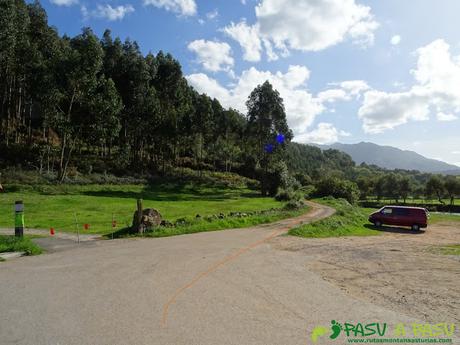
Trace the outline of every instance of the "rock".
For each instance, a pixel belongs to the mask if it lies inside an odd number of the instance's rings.
[[[201,215],[197,214],[196,217],[198,219],[202,218],[201,217]]]
[[[181,226],[179,225],[183,225],[187,224],[187,220],[184,218],[179,218],[181,219],[177,219],[175,223],[176,227],[177,225]]]
[[[160,226],[167,227],[172,227],[175,225],[173,224],[167,220],[162,220],[160,224]]]
[[[156,210],[154,209],[144,209],[142,213],[142,220],[141,222],[144,227],[144,229],[148,229],[159,226],[162,222],[162,218],[160,213]],[[138,218],[138,212],[137,210],[134,214],[133,219],[133,227],[131,227],[135,230],[139,227]]]

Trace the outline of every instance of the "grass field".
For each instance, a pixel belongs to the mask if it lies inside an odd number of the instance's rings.
[[[456,244],[458,245],[453,245],[441,247],[440,250],[442,254],[447,255],[460,255],[460,244]]]
[[[40,247],[33,243],[29,237],[18,238],[14,236],[6,236],[0,235],[0,253],[9,252],[24,252],[28,255],[37,255],[43,253]]]
[[[123,229],[113,234],[106,234],[107,238],[115,238],[135,236],[154,237],[167,237],[201,232],[222,230],[227,229],[233,229],[249,227],[260,224],[264,224],[274,222],[281,219],[289,218],[298,216],[308,211],[308,207],[304,207],[296,210],[274,210],[258,214],[250,215],[244,218],[228,217],[209,221],[202,219],[189,219],[189,223],[184,225],[180,225],[173,227],[162,227],[158,228],[153,231],[147,232],[142,235],[136,234],[130,234],[128,228]]]
[[[438,246],[430,247],[428,251],[435,254],[449,255],[456,256],[460,256],[460,244],[453,244],[455,245]]]
[[[429,223],[449,222],[460,222],[460,215],[456,214],[440,213],[430,213],[430,216]]]
[[[194,219],[198,213],[202,217],[215,214],[234,212],[247,212],[265,210],[273,208],[282,208],[284,204],[273,199],[259,197],[256,192],[245,188],[230,188],[199,186],[188,184],[179,185],[175,184],[163,184],[154,186],[131,185],[97,185],[75,186],[69,185],[36,187],[27,191],[2,194],[0,201],[0,227],[13,227],[13,205],[16,200],[22,200],[25,205],[25,215],[26,227],[30,228],[45,229],[54,228],[58,231],[76,232],[75,213],[77,218],[78,227],[82,232],[106,234],[112,232],[112,216],[117,221],[117,230],[131,225],[133,214],[136,208],[136,199],[140,198],[144,199],[144,208],[154,208],[160,211],[164,219],[173,222],[180,218]],[[265,221],[265,219],[253,217],[252,220],[238,219],[239,223],[250,222],[256,223]],[[84,224],[89,224],[91,228],[87,231],[82,231]],[[217,221],[215,226],[220,227]]]
[[[336,214],[330,217],[314,223],[307,224],[289,231],[289,235],[311,238],[340,237],[341,236],[368,236],[381,234],[381,232],[372,228],[368,221],[368,215],[375,210],[371,209],[367,209],[351,205],[343,199],[324,198],[315,200],[314,201],[333,207],[337,210]]]

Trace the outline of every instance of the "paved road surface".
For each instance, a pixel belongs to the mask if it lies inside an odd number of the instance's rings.
[[[312,210],[302,217],[247,229],[212,232],[158,239],[131,239],[94,242],[97,244],[35,257],[28,257],[0,264],[0,344],[92,344],[172,344],[218,345],[223,344],[309,344],[309,333],[315,325],[329,325],[331,320],[377,321],[390,323],[411,322],[412,318],[348,295],[307,268],[308,253],[276,250],[269,240],[297,224],[328,216],[334,211],[326,207],[311,204]]]

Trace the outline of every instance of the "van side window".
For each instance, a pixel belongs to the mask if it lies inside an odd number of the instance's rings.
[[[391,215],[393,213],[393,209],[391,208],[385,208],[382,213],[387,215]]]
[[[407,209],[401,208],[397,208],[394,213],[396,214],[394,215],[403,216],[408,216],[409,214],[409,210]]]

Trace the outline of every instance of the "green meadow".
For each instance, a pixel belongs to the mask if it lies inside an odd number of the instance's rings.
[[[362,208],[354,205],[352,205],[343,199],[336,199],[328,197],[325,198],[313,200],[319,203],[329,206],[335,209],[336,213],[330,217],[313,223],[306,224],[290,230],[288,235],[310,238],[323,238],[330,237],[353,236],[369,236],[382,234],[381,232],[375,229],[368,221],[368,215],[374,211],[373,209]]]
[[[19,191],[0,194],[0,227],[14,227],[13,207],[15,200],[22,200],[25,205],[25,220],[27,228],[42,229],[53,228],[57,231],[75,232],[78,224],[78,228],[82,233],[105,234],[112,232],[112,218],[116,221],[118,230],[131,225],[133,214],[136,208],[136,199],[144,199],[144,208],[155,208],[162,214],[163,218],[171,222],[184,218],[191,221],[198,215],[204,217],[221,213],[226,214],[233,212],[250,212],[282,208],[285,204],[272,198],[260,197],[255,191],[241,187],[224,187],[206,186],[187,183],[182,184],[172,183],[163,183],[156,185],[48,185],[30,187],[26,186]],[[255,216],[233,220],[228,224],[238,227],[270,221],[289,216],[287,212],[282,214],[260,217]],[[225,225],[222,221],[215,221],[216,227],[221,228]],[[83,230],[84,224],[89,224],[89,230]],[[214,227],[207,224],[207,229]],[[194,233],[200,229],[193,229]]]

